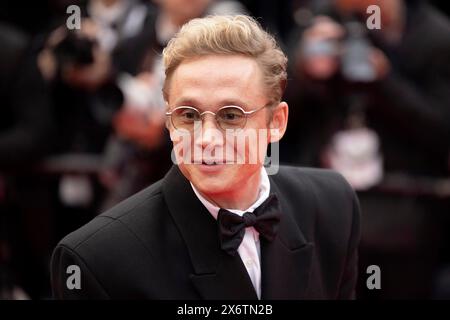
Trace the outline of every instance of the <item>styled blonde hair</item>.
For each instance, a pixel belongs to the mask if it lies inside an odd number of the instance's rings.
[[[261,69],[268,96],[271,98],[271,102],[280,102],[286,85],[287,75],[286,70],[287,58],[271,35],[264,31],[259,23],[251,17],[244,15],[216,15],[194,19],[184,25],[163,51],[163,60],[166,77],[163,89],[164,96],[167,101],[167,89],[171,76],[177,67],[186,59],[215,54],[232,55],[241,54],[255,59]]]

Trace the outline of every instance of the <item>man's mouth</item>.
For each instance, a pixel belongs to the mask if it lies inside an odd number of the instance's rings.
[[[198,164],[197,169],[206,174],[218,173],[222,171],[225,167],[224,162],[223,162],[219,160],[215,160],[211,159],[212,160],[203,160]]]
[[[202,165],[213,166],[217,165],[222,164],[222,162],[217,160],[206,160],[208,161],[203,160],[202,163]]]

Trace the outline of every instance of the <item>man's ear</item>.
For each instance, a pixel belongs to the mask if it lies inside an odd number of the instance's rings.
[[[165,120],[165,127],[170,133],[170,130],[171,124],[169,119],[167,117]]]
[[[277,106],[272,109],[272,118],[269,127],[271,129],[269,133],[269,143],[278,142],[283,136],[285,132],[287,127],[288,117],[289,110],[287,102],[281,101]]]
[[[166,129],[170,132],[171,124],[170,117],[165,115],[165,125]],[[165,112],[169,111],[169,105],[167,100],[165,100]]]

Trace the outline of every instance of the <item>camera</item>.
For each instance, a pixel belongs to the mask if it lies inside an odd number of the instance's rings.
[[[371,44],[367,37],[365,28],[361,23],[356,20],[350,20],[345,22],[341,25],[345,31],[344,37],[339,39],[335,38],[321,39],[313,41],[306,41],[302,43],[301,52],[302,56],[308,58],[319,57],[317,56],[325,57],[336,58],[339,63],[341,74],[347,81],[352,82],[370,83],[376,80],[376,71],[370,60]]]
[[[88,65],[94,63],[93,48],[97,45],[96,41],[90,39],[72,31],[69,31],[61,41],[52,50],[55,56],[58,66],[61,66],[69,64],[80,65]]]

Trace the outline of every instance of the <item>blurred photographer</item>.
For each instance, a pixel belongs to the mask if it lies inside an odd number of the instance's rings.
[[[300,126],[304,131],[301,137],[292,137],[292,145],[298,147],[297,159],[290,159],[312,165],[328,166],[330,162],[329,144],[336,142],[335,135],[338,131],[353,128],[371,128],[362,145],[372,145],[372,150],[361,150],[344,151],[344,157],[349,156],[347,152],[355,152],[359,158],[366,159],[366,163],[361,164],[367,171],[367,183],[361,183],[363,189],[378,184],[384,172],[405,172],[422,175],[440,176],[448,174],[448,154],[450,146],[450,41],[450,24],[444,16],[423,1],[384,0],[370,1],[336,0],[330,2],[329,16],[318,16],[310,19],[309,26],[302,28],[300,40],[292,43],[292,55],[296,57],[292,70],[297,83],[291,86],[290,98],[297,102],[298,107],[293,110],[291,125]],[[380,7],[381,29],[369,30],[365,25],[367,17],[366,8],[374,3]],[[330,149],[335,151],[340,148],[333,144]],[[355,137],[352,141],[359,141],[359,137]]]
[[[335,0],[325,2],[324,11],[315,7],[303,8],[295,14],[301,24],[292,37],[291,53],[295,62],[291,67],[294,80],[288,87],[288,100],[291,106],[289,125],[296,128],[281,149],[286,161],[309,166],[329,167],[340,171],[359,193],[363,214],[361,266],[371,264],[375,256],[383,272],[385,286],[381,293],[368,292],[361,284],[360,296],[377,295],[388,298],[430,297],[434,275],[439,262],[450,258],[445,252],[443,237],[448,225],[448,202],[440,198],[446,190],[437,182],[449,176],[450,120],[450,24],[447,18],[423,0]],[[370,15],[365,11],[371,4],[380,7],[381,29],[368,29],[366,22]],[[407,268],[411,274],[404,274]]]
[[[45,179],[40,188],[47,190],[48,196],[42,198],[47,212],[51,217],[51,233],[53,241],[58,240],[61,235],[72,230],[92,217],[92,213],[96,210],[103,191],[97,180],[97,173],[106,142],[112,130],[112,119],[121,106],[123,99],[122,93],[115,83],[115,74],[111,54],[97,41],[100,31],[98,25],[88,18],[82,18],[80,30],[70,30],[63,25],[51,32],[42,44],[38,57],[39,70],[47,83],[51,101],[53,121],[52,125],[54,133],[47,142],[52,148],[50,156],[44,160],[40,168]]]
[[[52,32],[39,56],[39,66],[42,74],[52,86],[52,90],[54,106],[54,112],[57,120],[58,132],[55,152],[87,152],[98,153],[102,152],[105,140],[110,131],[110,123],[115,112],[120,106],[122,98],[119,88],[114,83],[112,63],[110,54],[99,45],[96,39],[96,35],[99,31],[96,25],[89,19],[84,19],[80,30],[68,30],[63,26]]]

